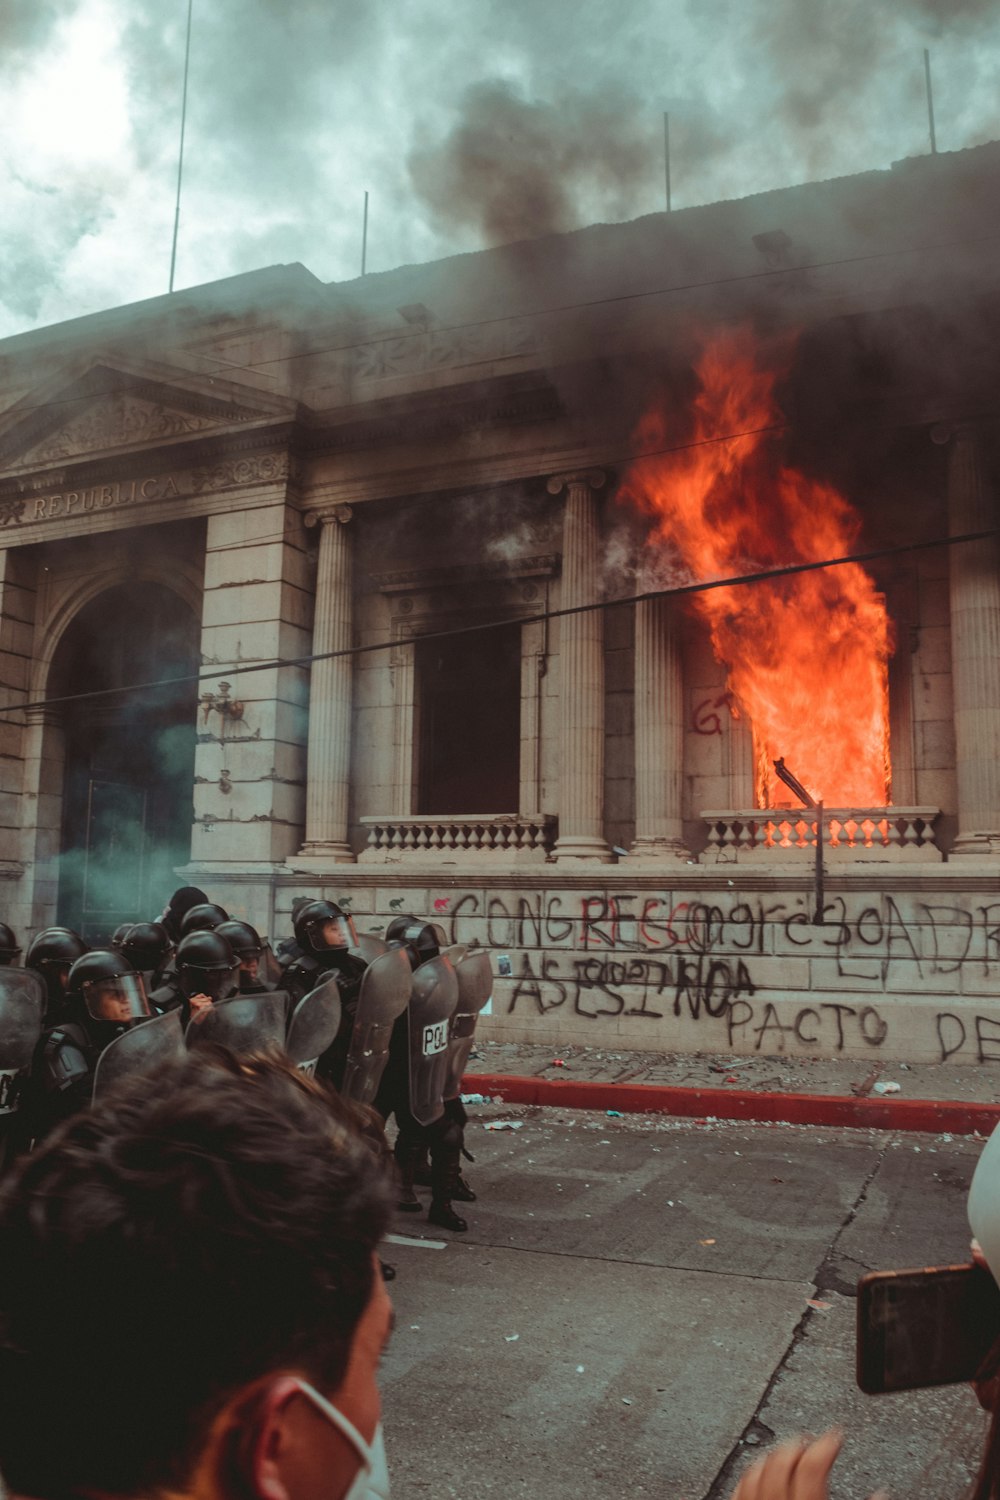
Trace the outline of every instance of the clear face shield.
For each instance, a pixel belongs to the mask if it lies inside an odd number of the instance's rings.
[[[91,1018],[97,1021],[119,1024],[127,1024],[148,1018],[152,1015],[143,980],[139,974],[132,973],[108,978],[96,979],[82,985],[82,995],[87,1012]]]
[[[339,916],[319,919],[308,924],[307,930],[313,953],[357,947],[357,936],[353,921],[346,913]]]
[[[212,967],[202,967],[191,965],[180,965],[178,972],[178,981],[183,994],[188,998],[200,994],[208,996],[213,1002],[226,998],[233,993],[235,986],[234,976],[238,971],[239,966],[238,962],[231,965]]]

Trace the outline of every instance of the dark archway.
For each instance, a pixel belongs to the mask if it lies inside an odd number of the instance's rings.
[[[196,674],[199,663],[199,622],[188,604],[166,587],[146,582],[116,586],[95,598],[73,619],[57,649],[50,676],[49,697],[149,683],[165,685],[137,692],[113,692],[66,706],[62,713],[65,733],[65,771],[57,920],[75,928],[91,943],[104,941],[119,923],[155,917],[177,882],[173,870],[190,859],[197,696],[197,681],[170,684],[168,680]]]

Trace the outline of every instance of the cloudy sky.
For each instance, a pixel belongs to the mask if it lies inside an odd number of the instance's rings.
[[[939,149],[948,151],[1000,137],[1000,0],[462,0],[194,0],[184,188],[176,276],[178,288],[278,262],[301,261],[323,280],[349,279],[359,273],[363,193],[371,193],[368,266],[372,271],[588,222],[629,218],[663,208],[663,111],[671,112],[674,207],[873,168],[928,149],[922,48],[932,52]],[[0,336],[165,292],[169,283],[187,0],[0,0]]]

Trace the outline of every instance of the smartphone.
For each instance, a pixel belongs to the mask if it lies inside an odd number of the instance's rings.
[[[990,1349],[1000,1336],[1000,1289],[989,1272],[973,1263],[940,1267],[870,1273],[859,1279],[857,1302],[857,1383],[863,1392],[873,1394],[972,1381]]]

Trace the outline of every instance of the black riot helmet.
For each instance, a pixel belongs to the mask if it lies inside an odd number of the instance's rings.
[[[55,926],[41,930],[30,943],[24,958],[24,967],[34,969],[45,981],[48,1000],[46,1019],[51,1025],[57,1019],[64,1002],[69,972],[73,964],[89,951],[87,945],[79,935],[69,928]]]
[[[294,919],[294,931],[296,939],[304,951],[320,958],[332,952],[341,951],[357,945],[357,936],[352,917],[337,904],[327,900],[314,900],[301,907]]]
[[[386,939],[390,947],[401,947],[406,950],[412,969],[416,970],[422,963],[439,956],[443,944],[444,934],[436,924],[422,923],[412,918],[396,918],[386,929]]]
[[[178,985],[186,999],[199,994],[207,995],[213,1002],[228,997],[236,987],[234,977],[239,967],[239,960],[227,939],[216,931],[196,930],[183,938],[177,947],[175,961]]]
[[[130,926],[120,946],[120,951],[137,972],[159,970],[171,947],[166,927],[160,922],[142,922]]]
[[[226,939],[241,962],[259,959],[263,951],[263,943],[258,933],[249,923],[235,919],[230,919],[216,927],[215,931]]]
[[[212,931],[229,918],[225,909],[214,903],[204,902],[191,907],[182,918],[180,925],[180,932],[182,937],[196,931]]]
[[[71,966],[67,986],[67,1007],[74,1020],[82,1024],[93,1041],[103,1047],[129,1027],[150,1017],[152,1013],[141,975],[137,974],[124,956],[111,949],[97,949],[83,955]]]
[[[21,950],[14,931],[8,924],[0,922],[0,965],[9,966],[14,964]]]
[[[118,925],[111,936],[110,943],[110,947],[117,951],[121,952],[122,942],[133,924],[129,922],[125,922]]]

